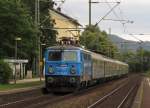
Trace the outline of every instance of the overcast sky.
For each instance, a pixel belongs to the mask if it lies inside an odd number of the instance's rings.
[[[106,17],[106,19],[115,19],[119,20],[121,19],[133,21],[135,22],[132,24],[129,23],[125,24],[125,27],[123,27],[122,23],[118,21],[109,21],[107,20],[100,22],[99,26],[101,30],[106,30],[104,31],[108,32],[108,29],[111,28],[111,33],[114,34],[118,34],[124,38],[126,39],[133,40],[137,40],[132,37],[133,36],[128,36],[128,34],[150,34],[150,0],[94,0],[92,1],[106,2],[104,1],[112,2],[117,1],[121,1],[121,4],[113,10],[116,12],[113,12]],[[76,19],[83,25],[87,25],[88,23],[88,0],[66,0],[64,4],[62,6],[62,11],[67,14]],[[109,5],[105,3],[101,3],[97,4],[92,4],[92,24],[94,24],[110,10],[110,6],[112,7],[116,4],[114,3],[110,3]],[[145,41],[149,40],[150,42],[150,35],[139,36],[135,35],[140,39]]]

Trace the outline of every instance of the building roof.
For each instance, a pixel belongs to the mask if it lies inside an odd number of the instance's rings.
[[[52,11],[68,19],[72,22],[79,26],[82,26],[77,20],[61,12],[55,9],[49,9]]]
[[[26,59],[4,59],[5,62],[12,63],[28,63],[28,60]]]

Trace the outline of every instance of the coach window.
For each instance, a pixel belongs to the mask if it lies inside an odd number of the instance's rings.
[[[88,60],[88,57],[86,53],[83,53],[84,59],[84,61]]]
[[[87,55],[88,62],[90,59],[90,55]]]

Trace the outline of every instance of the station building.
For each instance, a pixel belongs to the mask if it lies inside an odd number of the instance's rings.
[[[61,12],[61,9],[56,9],[58,10],[53,9],[50,9],[49,12],[51,17],[54,22],[54,29],[57,30],[58,33],[56,39],[57,42],[62,42],[62,41],[64,42],[70,40],[70,41],[76,43],[74,44],[78,44],[79,43],[80,31],[79,27],[82,27],[82,25],[75,19]]]
[[[16,74],[16,79],[33,78],[32,77],[32,72],[28,71],[26,71],[26,65],[28,62],[28,60],[20,59],[4,59],[4,61],[8,63],[10,67],[10,69],[11,67],[13,71],[12,76],[12,80]]]

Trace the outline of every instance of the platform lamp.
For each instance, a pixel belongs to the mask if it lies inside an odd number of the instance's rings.
[[[18,48],[17,50],[18,45],[18,41],[21,41],[22,40],[21,37],[16,37],[15,40],[15,69],[14,82],[16,85],[16,65],[18,57],[17,53],[18,55]]]

